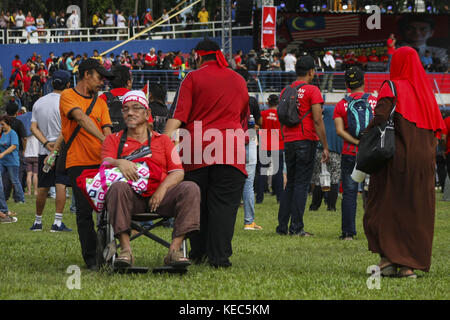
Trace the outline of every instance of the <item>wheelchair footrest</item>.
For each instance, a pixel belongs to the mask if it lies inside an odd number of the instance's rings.
[[[149,269],[150,268],[144,267],[136,267],[132,266],[134,267],[124,268],[114,268],[113,271],[122,274],[137,274],[148,273]]]
[[[152,272],[155,274],[158,273],[173,273],[182,275],[183,274],[187,273],[188,269],[185,267],[178,267],[166,266],[162,266],[160,267],[155,267]]]

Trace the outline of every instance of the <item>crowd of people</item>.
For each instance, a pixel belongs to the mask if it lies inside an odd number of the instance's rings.
[[[24,114],[18,116],[20,108],[14,96],[6,104],[7,115],[0,118],[0,167],[3,180],[0,189],[1,223],[17,222],[17,214],[8,210],[7,201],[13,187],[14,202],[25,202],[24,191],[36,193],[36,218],[30,230],[43,231],[42,214],[50,187],[56,187],[55,220],[50,230],[54,232],[71,232],[62,221],[67,187],[72,187],[82,256],[88,269],[97,270],[95,226],[92,217],[93,207],[78,179],[87,170],[97,170],[105,161],[120,171],[126,182],[111,183],[104,199],[114,232],[122,247],[114,267],[127,268],[135,264],[129,237],[132,213],[148,210],[174,219],[172,241],[164,263],[169,266],[186,266],[192,263],[207,263],[216,268],[231,266],[232,242],[238,208],[242,202],[244,209],[243,229],[262,230],[256,222],[258,214],[255,203],[263,203],[269,183],[279,203],[278,222],[274,232],[282,236],[315,237],[311,230],[307,231],[303,220],[309,192],[314,195],[309,210],[317,210],[324,196],[329,210],[335,212],[340,185],[343,193],[341,209],[342,221],[340,239],[351,242],[356,235],[356,213],[358,192],[364,189],[364,230],[369,242],[369,250],[380,255],[379,267],[385,276],[417,277],[413,270],[429,271],[434,218],[436,138],[442,138],[450,176],[450,143],[446,136],[450,127],[450,116],[443,120],[430,85],[420,80],[426,75],[416,50],[406,47],[395,50],[390,60],[390,78],[396,90],[384,83],[377,98],[365,92],[364,69],[354,65],[345,69],[345,84],[350,93],[331,110],[323,109],[324,100],[320,88],[312,84],[318,61],[308,54],[275,56],[272,66],[281,69],[282,58],[286,72],[293,67],[291,84],[277,94],[268,96],[268,110],[260,110],[258,102],[248,94],[248,84],[242,70],[262,71],[262,60],[271,61],[266,50],[252,63],[253,53],[246,59],[240,50],[234,59],[228,61],[215,41],[205,40],[199,42],[185,62],[192,70],[183,77],[170,109],[166,104],[167,88],[153,77],[146,87],[134,91],[129,55],[122,53],[117,63],[105,64],[106,59],[94,52],[93,57],[74,57],[73,53],[65,54],[65,60],[51,55],[45,62],[36,54],[23,65],[17,56],[13,63],[12,85],[20,92],[25,83],[19,78],[31,73],[32,65],[45,65],[48,75],[36,78],[34,86],[50,83],[49,92],[35,93],[33,85],[27,86],[32,102],[28,104]],[[395,106],[396,141],[403,146],[383,169],[371,175],[366,189],[352,178],[362,132],[386,120]],[[136,164],[125,157],[147,147],[152,150],[152,161],[146,163],[160,177],[151,193],[137,194],[131,183],[141,179]],[[143,59],[143,66],[157,67],[158,61],[154,48]],[[293,105],[299,121],[289,123],[282,112]],[[356,126],[352,109],[357,107],[368,114]],[[190,238],[191,250],[187,258],[179,248],[185,238]],[[28,182],[24,188],[20,167],[26,167]],[[229,143],[229,130],[234,132],[233,143]],[[97,96],[105,87],[105,79],[109,84],[103,95]],[[76,84],[71,82],[74,72],[78,73]],[[63,65],[51,71],[53,63]],[[328,182],[321,177],[327,174],[331,177]],[[238,136],[244,129],[248,136]]]
[[[39,35],[43,35],[42,29],[67,29],[68,33],[61,31],[51,31],[51,35],[62,36],[66,34],[73,35],[78,35],[80,32],[80,28],[85,27],[93,28],[93,34],[114,34],[118,31],[120,33],[126,33],[126,28],[130,28],[133,32],[135,26],[139,30],[145,27],[149,27],[160,19],[168,19],[157,29],[162,32],[171,31],[170,24],[182,24],[177,30],[192,30],[195,22],[200,23],[199,29],[207,29],[209,21],[217,21],[221,20],[221,12],[219,8],[211,16],[205,7],[203,7],[197,12],[189,11],[185,14],[175,16],[170,19],[167,8],[163,8],[157,20],[152,9],[148,8],[141,14],[134,11],[127,13],[123,10],[110,8],[105,12],[95,11],[93,15],[88,19],[88,25],[83,26],[80,14],[76,9],[68,13],[64,11],[56,12],[52,11],[46,14],[40,13],[34,14],[29,10],[25,16],[23,10],[0,11],[0,29],[13,31],[12,35],[19,36],[24,29],[27,33],[27,39],[33,32]],[[141,39],[151,38],[151,33],[149,33]],[[116,29],[97,29],[102,27],[109,28],[118,28]],[[235,6],[233,3],[233,17],[235,13]],[[185,37],[190,37],[192,34],[186,33]],[[59,39],[59,43],[67,40],[65,39]],[[40,39],[40,42],[45,42],[45,39]],[[164,38],[171,36],[165,35]]]

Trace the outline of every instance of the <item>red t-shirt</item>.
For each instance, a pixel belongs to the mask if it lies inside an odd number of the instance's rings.
[[[242,61],[242,59],[240,55],[236,55],[234,59],[235,59],[236,67],[236,69],[240,69],[240,66],[239,65]]]
[[[366,55],[362,55],[358,56],[358,62],[363,63],[369,62],[368,61],[368,59]]]
[[[19,70],[22,66],[22,62],[19,60],[13,60],[12,63],[12,68],[13,66],[12,74],[14,71],[14,69],[19,68]]]
[[[162,179],[163,179],[171,172],[183,169],[180,158],[172,141],[166,135],[162,135],[152,130],[151,145],[152,159],[159,164],[163,172]],[[108,135],[105,139],[103,143],[101,152],[102,160],[109,157],[117,160],[117,154],[120,141],[123,131],[121,131],[116,133]],[[141,144],[140,142],[127,136],[126,144],[125,142],[121,156],[122,158],[130,154],[134,151],[144,146],[148,146],[148,140]]]
[[[224,164],[233,166],[246,175],[245,166],[245,138],[238,135],[239,129],[243,130],[242,120],[246,122],[249,116],[249,97],[245,80],[236,72],[228,68],[220,68],[215,60],[203,63],[199,69],[189,72],[181,83],[174,102],[174,113],[173,118],[182,121],[182,127],[189,132],[190,141],[181,137],[181,144],[186,144],[179,150],[183,160],[184,170],[189,171],[216,164]]]
[[[148,54],[145,57],[145,64],[146,66],[155,67],[157,64],[157,55],[150,56],[152,55]]]
[[[344,127],[346,131],[348,128],[348,123],[347,112],[348,102],[343,99],[337,103],[334,110],[333,119],[342,118],[344,122]],[[359,148],[355,145],[350,143],[343,139],[343,143],[342,154],[356,156]],[[369,103],[372,108],[373,113],[377,103],[377,98],[371,95],[367,98]],[[364,93],[359,92],[350,94],[351,98],[358,99],[362,97]]]
[[[392,55],[395,51],[396,50],[394,45],[393,44],[393,39],[390,39],[390,37],[387,41],[387,53],[390,55]]]
[[[447,128],[447,134],[446,132],[447,138],[446,155],[450,155],[450,135],[449,137],[450,131],[450,115],[448,118],[447,116],[444,120],[445,123]]]
[[[30,69],[27,64],[23,64],[25,65],[22,65],[21,70],[22,74],[25,76]]]
[[[261,111],[262,124],[261,129],[264,130],[259,130],[260,144],[260,148],[265,151],[280,150],[284,150],[284,145],[283,138],[280,131],[281,125],[278,118],[277,109],[269,109],[267,110]]]
[[[302,123],[299,123],[297,126],[291,127],[284,126],[282,130],[284,135],[284,142],[290,142],[300,140],[309,140],[318,141],[319,139],[315,130],[313,118],[311,110],[308,115],[303,119]],[[299,113],[300,119],[304,116],[306,112],[308,112],[313,104],[323,104],[324,102],[322,95],[318,87],[311,85],[307,84],[299,89],[298,94],[298,102],[297,106]],[[301,81],[296,81],[290,86],[295,87],[305,82]],[[283,90],[280,96],[283,94]]]
[[[379,62],[379,60],[378,56],[374,55],[370,55],[369,57],[369,61],[372,62]]]

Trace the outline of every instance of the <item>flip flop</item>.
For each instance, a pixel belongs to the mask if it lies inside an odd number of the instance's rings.
[[[398,275],[397,270],[397,266],[394,264],[390,264],[388,265],[387,265],[382,268],[380,268],[380,274],[384,277],[394,277]]]
[[[164,263],[166,266],[177,267],[187,267],[187,266],[191,265],[191,261],[187,258],[185,258],[182,252],[183,251],[179,251],[173,250],[174,251],[170,251],[168,255],[164,257]]]

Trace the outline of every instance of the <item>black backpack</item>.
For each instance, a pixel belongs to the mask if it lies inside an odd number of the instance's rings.
[[[110,91],[104,93],[107,99],[107,103],[111,120],[112,124],[112,133],[118,132],[122,130],[126,127],[123,117],[122,107],[122,103],[120,99],[112,94]]]
[[[153,124],[154,128],[152,129],[157,132],[162,134],[164,131],[167,120],[169,116],[169,110],[166,105],[163,104],[157,101],[152,101],[149,106],[151,110],[152,117],[154,121]]]
[[[304,114],[302,118],[300,118],[297,105],[298,101],[298,90],[307,83],[304,83],[293,88],[291,85],[286,86],[281,96],[280,101],[278,107],[278,115],[280,123],[284,126],[293,127],[297,125],[302,122],[305,117],[312,111],[310,110]]]

